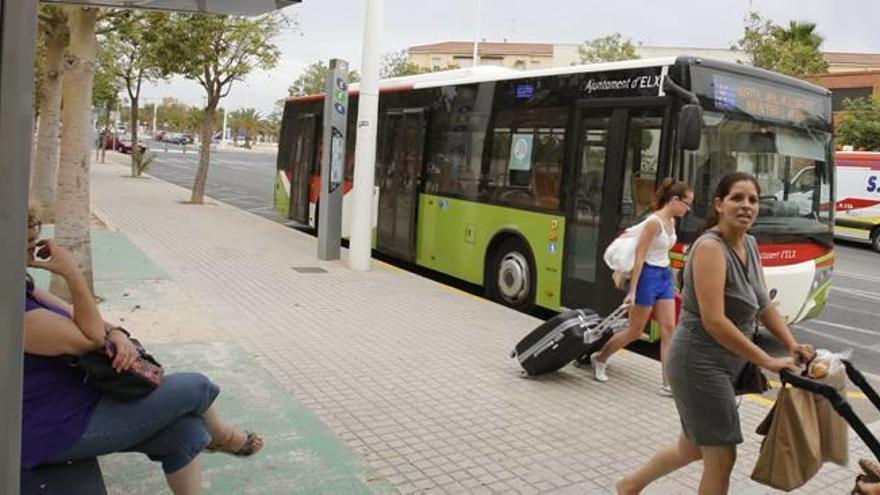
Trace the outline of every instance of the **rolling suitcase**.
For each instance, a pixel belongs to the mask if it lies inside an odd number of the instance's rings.
[[[620,326],[620,322],[627,312],[627,306],[621,306],[604,319],[592,310],[582,309],[565,311],[544,322],[519,342],[511,353],[511,358],[516,357],[528,376],[535,376],[559,370],[571,362],[601,347]]]

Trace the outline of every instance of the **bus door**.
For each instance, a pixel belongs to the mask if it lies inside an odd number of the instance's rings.
[[[317,138],[319,115],[311,114],[298,116],[294,123],[294,131],[293,135],[291,168],[292,174],[290,200],[290,218],[304,225],[309,225],[310,201],[310,188],[313,174],[317,173],[316,163],[317,159]]]
[[[582,106],[577,113],[575,130],[577,138],[574,153],[573,167],[569,167],[566,238],[562,295],[563,306],[571,308],[590,308],[606,315],[622,302],[624,293],[614,287],[611,270],[604,264],[603,251],[623,229],[635,223],[646,215],[652,202],[659,166],[665,159],[661,158],[661,152],[666,153],[661,138],[666,109],[662,107],[629,108],[598,108],[594,106]]]
[[[415,243],[416,235],[415,226],[418,197],[418,188],[421,176],[426,127],[425,110],[421,108],[417,109],[390,110],[384,116],[381,147],[377,167],[377,179],[379,190],[377,232],[377,249],[397,256],[408,261],[415,260]]]

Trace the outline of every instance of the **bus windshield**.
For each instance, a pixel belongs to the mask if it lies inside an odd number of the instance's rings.
[[[690,218],[682,225],[685,231],[697,230],[710,210],[715,186],[725,174],[735,171],[749,172],[757,178],[761,188],[759,216],[753,228],[753,233],[771,233],[800,235],[830,234],[833,228],[830,208],[832,185],[828,164],[831,142],[830,133],[805,127],[789,127],[718,112],[706,112],[704,116],[704,129],[701,147],[696,152],[686,152],[684,158],[684,176],[694,187],[694,207]]]

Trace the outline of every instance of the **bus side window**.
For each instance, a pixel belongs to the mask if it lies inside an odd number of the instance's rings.
[[[658,163],[659,159],[663,118],[662,110],[646,110],[638,113],[633,113],[629,123],[629,132],[627,136],[626,159],[624,174],[624,187],[621,207],[622,217],[622,222],[621,226],[626,227],[635,223],[648,212],[653,201],[657,178]]]
[[[484,138],[491,110],[491,106],[495,82],[443,87],[440,103],[433,107],[430,127],[434,131],[429,136],[427,164],[426,191],[436,194],[453,196],[471,200],[478,199],[481,173]]]
[[[558,211],[560,207],[560,190],[565,147],[565,128],[568,112],[567,108],[540,108],[522,109],[512,108],[499,112],[491,136],[491,155],[484,177],[483,196],[486,201],[504,205]]]

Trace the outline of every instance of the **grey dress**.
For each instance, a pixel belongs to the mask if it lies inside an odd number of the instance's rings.
[[[728,350],[716,341],[703,326],[693,281],[692,264],[688,263],[684,271],[683,302],[680,322],[674,336],[666,364],[667,378],[672,389],[684,433],[689,440],[700,446],[715,446],[736,445],[743,441],[734,389],[735,380],[746,361]],[[726,316],[747,336],[752,337],[757,316],[770,301],[764,286],[756,240],[752,236],[746,235],[747,267],[715,232],[709,231],[696,240],[689,251],[693,252],[706,238],[714,238],[721,241],[725,252],[727,268],[724,300]]]

